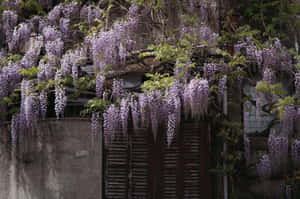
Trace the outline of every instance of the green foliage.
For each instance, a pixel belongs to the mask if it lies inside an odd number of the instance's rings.
[[[146,92],[150,92],[154,91],[159,90],[163,91],[170,87],[174,79],[174,78],[169,76],[169,74],[165,73],[166,74],[161,74],[157,73],[153,74],[148,73],[147,72],[146,77],[150,78],[150,80],[145,81],[143,85],[142,86],[143,91]]]
[[[75,29],[79,30],[82,34],[87,35],[89,32],[88,22],[85,20],[86,21],[82,21],[76,24],[72,25],[72,28]]]
[[[79,79],[78,77],[77,83],[77,87],[78,89],[83,91],[84,90],[91,89],[95,88],[95,79],[92,79],[88,77],[80,77]]]
[[[23,68],[18,71],[18,74],[22,75],[25,78],[29,79],[33,79],[37,78],[37,75],[40,70],[40,67],[32,67],[27,69]]]
[[[219,169],[219,172],[220,172],[227,175],[233,176],[238,174],[239,170],[243,164],[243,149],[239,146],[242,146],[241,142],[241,138],[243,134],[242,125],[241,123],[234,122],[226,120],[223,121],[223,126],[218,136],[222,137],[224,141],[227,145],[227,151],[222,153],[223,160],[226,162],[226,168],[224,169]]]
[[[23,12],[25,16],[25,18],[31,17],[35,15],[44,15],[46,14],[42,9],[38,1],[39,0],[28,0],[24,1],[20,1],[19,4],[19,8],[23,10],[25,12]]]
[[[285,37],[285,35],[289,33],[291,27],[295,29],[300,25],[294,17],[299,12],[300,8],[300,4],[295,3],[291,3],[291,1],[287,0],[252,0],[247,2],[239,4],[240,6],[239,10],[244,16],[248,21],[251,26],[256,27],[264,31],[264,35],[268,36],[279,37]]]
[[[259,35],[261,31],[253,29],[248,25],[244,25],[237,28],[234,33],[231,31],[222,31],[221,37],[219,38],[219,42],[221,45],[228,44],[233,44],[239,41],[243,41],[248,37],[254,37]]]
[[[87,104],[85,105],[85,109],[81,111],[80,115],[85,116],[91,114],[93,112],[104,112],[104,111],[108,106],[109,108],[110,103],[107,101],[102,100],[104,99],[91,99],[93,100],[89,100]]]
[[[1,63],[5,66],[7,66],[10,61],[12,62],[16,62],[21,60],[22,59],[22,55],[18,54],[13,54],[9,53],[7,58],[5,59],[0,60]]]
[[[274,113],[278,111],[278,115],[281,120],[283,119],[283,115],[284,109],[285,107],[291,104],[294,104],[295,103],[295,99],[296,98],[292,97],[289,96],[284,98],[277,100],[279,101],[275,104],[275,108],[273,108],[271,112]]]
[[[128,3],[142,6],[148,6],[146,7],[151,8],[157,11],[160,7],[161,9],[162,4],[162,0],[126,0]]]
[[[271,85],[266,81],[260,81],[256,86],[256,92],[270,93],[271,94],[275,96],[282,96],[287,95],[287,94],[286,90],[284,90],[281,83]]]

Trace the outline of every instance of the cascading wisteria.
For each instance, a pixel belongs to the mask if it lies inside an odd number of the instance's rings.
[[[25,42],[29,40],[32,30],[31,24],[27,23],[22,23],[20,24],[14,28],[13,34],[10,41],[8,43],[9,51],[11,51],[15,50],[19,48],[22,48],[25,44]]]
[[[128,98],[122,98],[120,105],[120,115],[122,130],[123,135],[126,135],[128,127],[129,113],[130,110],[129,107],[130,104],[131,106],[131,102],[129,105],[129,102]]]
[[[167,121],[167,140],[168,146],[170,146],[174,137],[177,128],[179,128],[181,119],[181,101],[182,91],[181,93],[182,87],[179,81],[177,80],[175,80],[172,85],[171,85],[169,90],[167,93],[167,99],[168,115],[166,119]]]
[[[223,100],[224,92],[226,91],[227,87],[227,76],[225,75],[219,80],[218,89],[218,100],[219,104],[221,104]]]
[[[61,57],[63,53],[64,43],[61,39],[62,38],[58,38],[58,39],[51,41],[47,41],[45,46],[46,52],[47,55],[49,56],[51,54],[58,57]]]
[[[187,86],[184,92],[184,100],[185,108],[189,106],[188,110],[187,111],[186,109],[186,114],[190,112],[187,112],[189,109],[190,111],[193,119],[194,118],[200,119],[200,117],[206,114],[208,110],[209,96],[209,88],[208,81],[204,79],[193,78]]]
[[[295,108],[296,107],[292,104],[285,106],[284,108],[282,121],[281,119],[280,123],[281,121],[281,131],[286,135],[291,135],[293,134],[294,126],[294,121],[296,117],[297,111]]]
[[[288,148],[288,137],[280,136],[278,136],[271,134],[268,139],[268,146],[270,157],[272,169],[272,171],[274,174],[278,174],[283,171],[287,168]]]
[[[103,113],[103,117],[104,123],[103,121],[104,137],[104,142],[106,146],[108,146],[113,138],[114,138],[115,134],[121,130],[121,125],[120,112],[119,108],[113,104]]]
[[[138,129],[140,125],[139,126],[140,120],[140,113],[138,105],[138,101],[132,96],[131,95],[130,104],[131,114],[132,118],[133,126],[134,129]]]
[[[58,30],[53,26],[46,26],[42,29],[42,33],[44,37],[45,42],[46,41],[53,41],[59,38],[62,38],[62,35],[60,31]]]
[[[56,6],[49,12],[47,17],[49,24],[55,26],[53,25],[58,25],[60,17],[62,13],[63,8],[62,4],[60,4]]]
[[[55,86],[55,110],[57,119],[58,119],[63,116],[63,113],[67,103],[67,98],[65,89],[61,84],[60,82],[62,78],[62,75],[60,70],[59,69],[56,73],[55,78],[56,85]]]
[[[299,97],[300,97],[300,72],[297,72],[295,75],[295,86],[296,96]]]
[[[293,163],[296,168],[300,168],[300,141],[299,139],[295,139],[292,144],[291,147],[291,151]]]
[[[102,14],[100,8],[96,7],[92,5],[86,6],[88,5],[86,5],[82,7],[80,11],[80,18],[83,19],[87,19],[87,20],[89,27],[91,27],[96,24],[97,24],[97,20],[101,20]]]
[[[259,163],[256,164],[257,174],[258,172],[259,177],[263,180],[268,179],[270,178],[272,173],[271,170],[271,164],[269,156],[270,155],[264,154],[261,158],[259,162]]]
[[[275,79],[275,75],[274,71],[270,68],[265,68],[263,71],[263,81],[265,81],[269,83],[270,84],[274,83]]]
[[[103,72],[106,66],[111,65],[109,66],[123,65],[125,64],[127,51],[135,49],[135,37],[138,25],[139,25],[140,21],[139,21],[141,17],[135,13],[135,15],[131,15],[130,12],[131,8],[129,8],[129,13],[127,19],[129,20],[124,20],[114,24],[110,30],[105,31],[101,31],[95,34],[89,39],[92,46],[91,51],[92,49],[93,58],[96,68],[97,72]]]
[[[10,124],[11,130],[11,137],[12,143],[14,143],[15,144],[17,140],[18,133],[20,129],[20,115],[19,113],[15,113],[12,117],[11,122],[11,126]]]
[[[154,91],[150,93],[149,93],[147,98],[148,102],[147,101],[150,111],[151,127],[154,139],[156,141],[158,130],[159,129],[160,117],[161,110],[160,110],[162,103],[163,96],[162,96],[161,92],[157,90],[158,91]]]
[[[220,70],[220,66],[218,64],[214,63],[205,63],[204,65],[203,72],[204,72],[203,74],[204,78],[205,78],[209,80],[215,80],[215,74]]]
[[[66,18],[61,18],[59,22],[59,29],[62,33],[62,35],[66,40],[70,35],[71,31],[70,30],[70,19]]]
[[[92,113],[91,122],[91,131],[94,135],[95,134],[100,131],[100,113],[98,112],[94,112]]]
[[[104,86],[105,76],[100,74],[99,72],[96,76],[95,82],[96,84],[96,96],[97,98],[101,98],[103,96]]]
[[[34,91],[34,88],[32,80],[27,80],[23,79],[21,83],[21,115],[24,116],[24,120],[27,128],[30,129],[34,128],[36,126],[39,114],[39,107],[37,97],[33,91]]]
[[[42,119],[44,120],[46,119],[47,107],[48,96],[47,91],[43,90],[40,93],[39,98],[40,108]]]
[[[124,90],[122,86],[122,80],[114,79],[113,81],[112,96],[113,100],[116,101],[120,99],[124,96],[125,92],[124,94]]]
[[[147,94],[143,93],[140,93],[138,96],[138,100],[140,109],[141,123],[141,127],[146,128],[148,128],[150,119],[149,110],[148,110],[149,108],[148,103]]]
[[[14,29],[16,26],[18,21],[18,17],[16,13],[14,11],[6,10],[2,12],[2,25],[3,31],[5,31],[6,40],[7,42],[11,41],[13,34]]]

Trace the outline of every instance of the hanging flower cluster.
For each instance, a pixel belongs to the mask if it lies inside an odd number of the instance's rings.
[[[126,135],[128,127],[128,125],[130,106],[128,98],[124,98],[121,100],[120,107],[120,116],[122,129],[123,135]],[[132,112],[133,114],[133,111]]]
[[[291,135],[293,133],[294,127],[294,123],[296,116],[297,112],[294,105],[292,104],[289,105],[284,108],[283,115],[283,117],[281,121],[281,128],[283,133],[287,135]]]
[[[100,131],[100,113],[98,112],[94,112],[92,113],[91,122],[91,130],[93,134],[95,134]]]
[[[295,75],[295,84],[296,96],[299,97],[300,97],[300,74],[298,71]]]
[[[60,70],[59,69],[56,73],[55,78],[56,85],[55,86],[55,110],[57,119],[58,119],[63,116],[63,113],[67,103],[67,99],[66,95],[65,88],[62,87],[61,83],[62,75]]]
[[[136,13],[132,16],[131,11],[132,8],[129,8],[129,13],[126,20],[116,23],[113,26],[110,30],[106,31],[104,30],[94,34],[90,39],[90,43],[92,47],[93,60],[96,65],[97,72],[103,72],[106,66],[111,65],[109,66],[114,66],[118,64],[125,65],[127,52],[136,48],[135,41],[138,28],[143,23],[139,22],[141,21],[143,16]]]
[[[23,79],[21,83],[21,116],[24,117],[23,121],[24,119],[27,128],[30,129],[34,128],[36,126],[39,114],[39,107],[37,98],[34,92],[33,82],[30,80],[25,80]]]
[[[223,100],[224,92],[226,91],[227,87],[227,76],[225,75],[219,80],[218,89],[218,101],[220,105]]]
[[[270,68],[264,68],[263,73],[263,81],[265,81],[269,83],[270,84],[274,83],[275,79],[275,75],[274,71]]]
[[[291,146],[292,159],[295,167],[298,168],[300,167],[300,140],[296,139],[296,141],[295,139]]]
[[[120,80],[114,79],[113,81],[112,96],[114,101],[116,101],[120,99],[124,96],[124,89],[122,87],[122,81]]]
[[[111,141],[114,137],[121,129],[121,122],[120,112],[119,108],[113,104],[103,113],[103,117],[104,121],[103,123],[104,133],[104,142],[106,146],[110,144]]]
[[[104,86],[105,76],[104,76],[99,73],[96,75],[96,81],[95,79],[96,85],[96,96],[97,98],[101,98],[103,96]]]
[[[272,170],[274,174],[278,174],[285,169],[286,169],[287,164],[288,152],[288,137],[270,135],[268,139],[268,146],[270,157],[272,168]]]
[[[191,112],[192,118],[199,118],[207,113],[208,109],[209,97],[209,88],[208,81],[204,79],[193,78],[189,83],[184,91],[184,105],[187,109],[185,113],[188,114]]]
[[[260,162],[256,164],[256,166],[257,172],[260,178],[262,179],[266,179],[270,178],[272,173],[271,172],[271,162],[269,156],[270,155],[265,154],[265,156],[264,154],[260,160]]]

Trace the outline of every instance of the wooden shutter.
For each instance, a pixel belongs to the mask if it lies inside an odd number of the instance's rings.
[[[112,199],[112,198],[125,199],[182,199],[211,199],[211,195],[210,176],[208,172],[210,162],[209,139],[208,125],[204,121],[196,122],[183,123],[176,134],[170,147],[168,147],[166,135],[165,131],[159,133],[156,143],[154,142],[151,132],[145,129],[140,129],[134,132],[131,130],[125,137],[120,134],[106,151],[105,160],[105,198]]]

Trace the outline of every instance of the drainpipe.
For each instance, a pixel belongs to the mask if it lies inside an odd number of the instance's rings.
[[[224,184],[224,199],[228,199],[228,176],[226,175],[225,174],[223,178]],[[226,114],[226,117],[228,113],[227,106],[227,89],[226,87],[224,92],[223,99],[223,110],[225,116]],[[224,141],[223,148],[224,155],[227,151],[227,145]],[[226,164],[224,160],[223,167],[225,171],[226,168]]]

